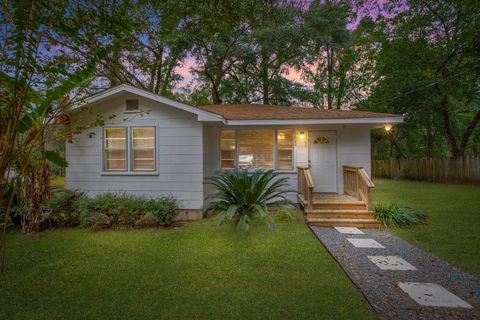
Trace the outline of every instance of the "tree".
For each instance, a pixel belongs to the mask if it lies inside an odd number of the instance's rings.
[[[47,3],[39,2],[10,1],[2,4],[0,17],[2,58],[0,64],[0,130],[0,203],[3,203],[7,173],[12,169],[23,179],[23,194],[29,205],[28,210],[33,214],[41,213],[49,194],[47,160],[59,163],[63,160],[52,151],[46,149],[45,130],[56,121],[68,125],[68,119],[64,113],[72,104],[82,88],[91,81],[97,62],[108,49],[108,42],[99,52],[94,52],[84,63],[75,65],[66,65],[67,58],[64,50],[58,50],[58,44],[76,36],[76,30],[69,24],[61,24],[60,21],[69,16],[61,2],[51,1]],[[5,232],[0,242],[0,250],[5,242]],[[4,232],[8,221],[8,211],[5,217]]]
[[[255,6],[247,21],[249,28],[248,46],[243,61],[237,65],[231,74],[231,79],[237,82],[238,87],[242,87],[242,81],[246,81],[251,87],[246,90],[254,90],[250,94],[252,100],[259,100],[264,104],[291,104],[293,100],[303,88],[291,80],[286,78],[290,68],[299,65],[303,59],[304,52],[302,26],[303,11],[299,8],[295,2],[261,1]]]
[[[247,26],[243,23],[246,12],[250,8],[251,2],[247,1],[232,2],[230,1],[205,1],[194,6],[196,14],[193,16],[193,20],[190,31],[193,36],[193,44],[192,55],[198,65],[191,70],[197,75],[199,82],[207,83],[211,91],[211,98],[213,103],[217,104],[223,102],[221,91],[221,87],[227,75],[241,58],[242,45],[245,41],[245,37],[247,33]]]
[[[407,145],[410,156],[435,155],[444,155],[445,143],[451,156],[464,156],[476,148],[471,143],[480,122],[479,86],[480,60],[479,42],[480,30],[477,7],[474,1],[447,0],[437,1],[413,0],[408,3],[408,9],[383,23],[377,23],[379,53],[376,68],[378,83],[369,102],[369,109],[402,113],[406,113],[407,121],[398,137],[404,141],[411,140]]]
[[[62,41],[61,45],[71,51],[67,58],[71,61],[85,61],[93,53],[104,47],[106,43],[113,42],[117,45],[101,60],[96,74],[97,78],[93,90],[97,91],[99,87],[109,87],[122,83],[126,83],[160,95],[171,96],[174,85],[183,78],[176,72],[186,57],[191,45],[186,29],[189,1],[176,1],[122,2],[108,0],[91,3],[78,0],[68,2],[68,9],[72,14],[62,19],[61,23],[70,22],[78,27],[76,37]]]

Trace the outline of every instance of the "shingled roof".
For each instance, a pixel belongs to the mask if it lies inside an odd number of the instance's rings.
[[[228,120],[295,120],[318,119],[342,119],[365,118],[376,118],[395,117],[402,118],[402,115],[383,113],[376,113],[363,111],[351,110],[324,109],[316,108],[292,107],[256,104],[218,104],[214,105],[205,105],[197,107],[211,113],[217,114]]]

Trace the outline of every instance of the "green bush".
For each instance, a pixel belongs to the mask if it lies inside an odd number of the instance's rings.
[[[176,199],[169,197],[163,197],[156,199],[150,199],[134,195],[108,193],[92,197],[88,197],[78,192],[63,190],[56,190],[49,204],[50,210],[50,219],[55,222],[55,225],[66,225],[70,226],[79,225],[82,227],[106,228],[114,226],[124,226],[135,227],[145,220],[145,217],[151,217],[157,225],[168,225],[172,223],[177,213],[178,207]]]
[[[213,201],[203,209],[205,213],[218,213],[215,223],[217,226],[225,220],[235,220],[237,224],[237,228],[241,230],[247,229],[253,216],[258,216],[266,220],[269,227],[273,229],[275,225],[270,210],[273,207],[282,208],[284,204],[289,203],[286,197],[288,182],[288,178],[284,177],[279,177],[279,174],[273,170],[265,170],[259,169],[250,174],[247,170],[231,170],[218,172],[215,176],[206,179],[207,183],[211,184],[216,188],[216,192],[213,196]]]
[[[133,226],[136,221],[140,219],[142,215],[146,213],[146,204],[149,200],[135,195],[107,193],[92,198],[84,197],[78,202],[78,208],[82,226],[91,226],[97,223],[106,224],[107,219],[110,225],[116,225]]]
[[[83,193],[76,191],[68,190],[61,188],[53,188],[52,197],[48,203],[49,211],[48,216],[45,218],[49,220],[55,225],[60,226],[75,226],[80,224],[80,220],[78,208],[78,203],[79,199],[83,197]]]
[[[149,200],[146,204],[146,208],[147,214],[154,218],[160,225],[170,225],[173,221],[177,214],[178,204],[175,198],[171,197],[161,197],[161,198]]]
[[[402,207],[395,203],[389,205],[385,204],[379,204],[375,206],[374,211],[374,215],[376,219],[380,221],[383,225],[388,226],[405,226],[412,225],[424,222],[427,216],[426,212],[414,210],[410,208],[406,207]]]

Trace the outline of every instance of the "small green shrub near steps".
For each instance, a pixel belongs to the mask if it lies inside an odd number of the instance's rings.
[[[108,228],[116,226],[141,227],[167,226],[173,223],[174,219],[178,213],[178,204],[176,199],[172,197],[164,197],[152,199],[134,195],[108,193],[92,197],[88,197],[81,193],[69,190],[59,189],[54,192],[52,198],[49,203],[49,212],[47,218],[57,226],[73,226],[103,228]]]
[[[397,203],[389,204],[381,203],[374,206],[374,215],[376,219],[380,221],[383,225],[388,226],[407,226],[422,223],[426,220],[427,215],[425,212],[411,209],[411,208],[399,206]]]

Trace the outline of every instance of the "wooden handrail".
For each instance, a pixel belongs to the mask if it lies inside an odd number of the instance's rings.
[[[368,175],[368,174],[364,168],[360,168],[359,171],[358,171],[365,183],[369,188],[374,188],[375,186],[371,179]]]
[[[310,171],[308,166],[297,166],[298,184],[298,193],[302,195],[304,199],[307,203],[307,207],[310,209],[314,208],[313,207],[313,193],[314,187],[313,180],[311,176]]]
[[[344,193],[356,197],[360,200],[365,202],[369,211],[372,207],[371,189],[374,188],[374,185],[367,173],[363,167],[349,166],[347,165],[343,167]]]

